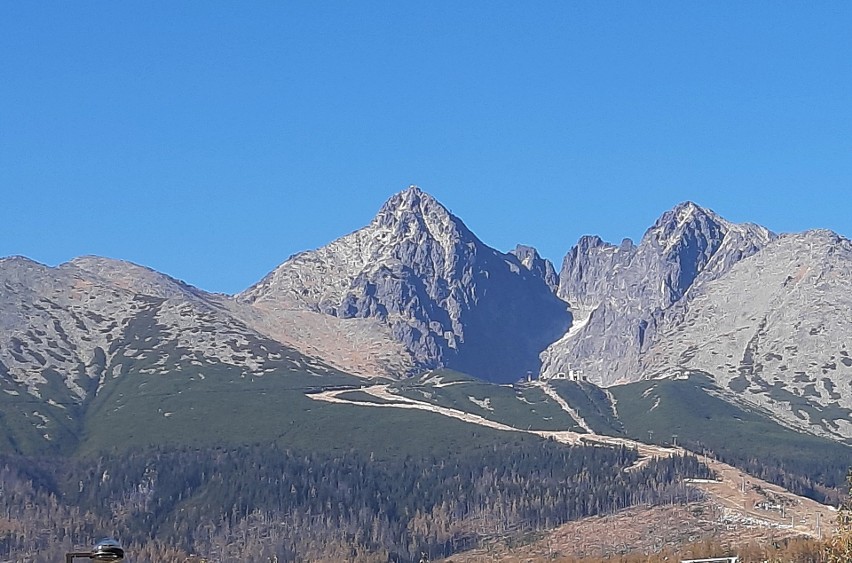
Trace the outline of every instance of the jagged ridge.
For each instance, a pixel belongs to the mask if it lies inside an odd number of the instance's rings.
[[[342,318],[374,318],[389,326],[395,338],[405,344],[420,369],[451,367],[495,381],[512,381],[539,370],[538,354],[567,328],[571,320],[564,303],[554,296],[541,273],[527,268],[513,254],[503,254],[486,246],[460,221],[429,195],[413,186],[391,198],[367,227],[341,238],[320,249],[296,255],[271,272],[265,279],[236,297],[239,301],[272,310],[304,309]]]
[[[736,262],[765,246],[775,235],[763,227],[747,224],[734,224],[691,202],[686,202],[663,214],[645,234],[637,246],[627,238],[618,246],[606,243],[597,237],[584,237],[566,254],[560,274],[559,296],[570,303],[579,326],[545,352],[542,373],[547,378],[573,369],[582,371],[592,380],[606,385],[621,381],[634,381],[640,378],[639,355],[654,331],[657,317],[674,303],[684,298],[693,286],[724,275]]]

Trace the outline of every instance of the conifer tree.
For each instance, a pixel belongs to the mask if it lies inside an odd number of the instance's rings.
[[[826,559],[828,563],[847,563],[852,561],[852,468],[850,468],[847,477],[847,484],[850,491],[839,507],[837,519],[837,531],[827,543],[826,550]]]

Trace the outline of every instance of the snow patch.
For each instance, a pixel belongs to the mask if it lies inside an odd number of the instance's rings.
[[[442,382],[434,385],[432,386],[436,388],[440,388],[447,387],[457,385],[462,385],[466,383],[467,382],[461,381],[451,381],[446,383]]]
[[[486,398],[482,400],[480,400],[473,396],[468,396],[469,400],[476,405],[486,410],[493,411],[493,407],[491,406],[491,402],[490,398]]]
[[[43,415],[37,411],[33,411],[32,414],[34,416],[42,421],[41,423],[36,425],[36,428],[42,429],[47,427],[47,426],[49,422],[49,418],[44,415]]]

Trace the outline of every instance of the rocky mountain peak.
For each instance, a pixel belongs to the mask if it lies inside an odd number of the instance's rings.
[[[462,223],[434,198],[416,186],[411,186],[388,199],[368,225],[321,248],[296,254],[278,267],[257,284],[236,296],[240,302],[263,303],[285,309],[304,309],[344,317],[360,316],[348,307],[341,308],[341,303],[348,300],[352,285],[357,280],[376,275],[381,270],[417,265],[415,271],[423,269],[427,275],[454,277],[454,268],[461,263],[456,257],[459,252],[471,251],[484,246]]]
[[[669,251],[686,237],[688,243],[692,243],[701,238],[719,242],[727,236],[743,236],[747,238],[756,240],[759,244],[764,245],[773,239],[776,235],[764,227],[750,223],[732,223],[708,208],[703,207],[691,201],[685,201],[662,214],[643,236],[642,242],[653,244],[664,252]]]
[[[646,232],[637,246],[625,240],[620,246],[605,243],[597,237],[584,236],[566,255],[560,275],[559,297],[571,304],[575,317],[585,320],[582,329],[576,328],[565,338],[554,344],[546,353],[545,372],[551,374],[565,371],[566,367],[580,368],[594,364],[598,373],[587,373],[589,377],[609,384],[635,371],[640,352],[653,335],[658,317],[675,303],[685,298],[696,285],[723,276],[736,262],[762,249],[776,235],[757,225],[731,223],[714,212],[687,200],[664,213]]]
[[[0,271],[5,279],[13,276],[17,277],[24,275],[28,272],[44,272],[49,270],[48,266],[24,256],[13,256],[0,258]]]
[[[551,289],[555,293],[558,287],[558,276],[553,265],[549,260],[542,258],[534,247],[518,244],[514,250],[510,251],[510,254],[514,255],[525,268],[542,279]]]
[[[844,247],[848,247],[850,240],[829,229],[812,229],[799,233],[781,235],[785,238],[794,238],[802,241],[817,242],[825,244],[828,249],[832,248],[835,244]]]
[[[710,210],[701,207],[691,201],[687,201],[680,204],[662,214],[643,237],[642,242],[653,245],[664,253],[668,252],[686,237],[690,237],[696,243],[699,239],[712,240],[717,240],[723,237],[730,224]]]
[[[377,234],[377,240],[387,244],[401,243],[407,240],[421,243],[427,239],[434,241],[447,252],[452,252],[453,245],[458,242],[481,244],[478,240],[467,228],[462,221],[453,215],[433,197],[416,186],[413,185],[388,199],[367,228]]]
[[[136,264],[128,261],[96,256],[82,256],[73,259],[61,265],[60,269],[68,270],[73,269],[80,270],[108,284],[134,293],[168,299],[178,297],[205,298],[211,295],[182,281],[147,267]]]
[[[427,209],[433,206],[437,206],[446,212],[442,205],[433,197],[429,194],[423,191],[417,185],[412,185],[407,188],[390,197],[381,208],[378,215],[380,217],[388,213],[397,213],[405,211],[419,211],[424,214],[426,214]]]
[[[613,247],[613,245],[604,241],[598,235],[583,235],[578,241],[574,248],[576,248],[580,251],[586,251],[592,249]]]
[[[43,266],[43,265],[27,257],[20,255],[13,255],[9,256],[0,258],[0,262],[4,267],[23,266]]]
[[[57,276],[51,267],[23,256],[11,256],[0,260],[0,290],[4,288],[10,295],[18,291],[32,293],[49,287],[52,291],[67,285],[71,276]],[[0,300],[5,297],[4,292],[0,291]]]
[[[344,319],[373,319],[385,324],[411,353],[416,364],[422,368],[451,367],[496,380],[513,380],[539,368],[538,354],[567,328],[571,318],[564,304],[555,297],[541,275],[520,265],[516,256],[503,254],[483,244],[464,224],[430,195],[413,186],[391,197],[367,226],[314,251],[303,252],[286,261],[257,284],[236,297],[241,301],[270,311],[300,309]]]
[[[639,373],[655,378],[696,371],[711,374],[717,383],[738,400],[774,411],[787,424],[811,432],[848,439],[852,434],[852,360],[849,347],[852,322],[847,312],[852,308],[852,242],[830,231],[818,230],[776,237],[759,251],[737,262],[724,276],[702,281],[687,298],[680,301],[658,319],[656,335],[643,356]]]

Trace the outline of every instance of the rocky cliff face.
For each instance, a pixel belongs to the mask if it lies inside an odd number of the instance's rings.
[[[557,291],[559,283],[559,278],[552,263],[548,260],[541,257],[536,249],[532,247],[524,245],[518,245],[509,253],[516,257],[522,265],[535,275],[543,280],[548,287],[555,293]]]
[[[269,365],[268,350],[290,347],[307,356],[325,358],[330,365],[357,375],[402,377],[430,367],[449,366],[503,382],[539,371],[538,354],[565,330],[571,319],[566,307],[547,287],[555,283],[553,267],[530,248],[523,248],[523,263],[514,255],[500,253],[482,244],[462,223],[428,195],[413,187],[390,199],[370,225],[323,248],[295,256],[238,298],[211,294],[144,267],[117,260],[82,256],[54,269],[19,257],[3,259],[0,269],[0,370],[14,386],[22,385],[33,394],[58,379],[79,400],[84,400],[109,373],[117,375],[137,360],[151,359],[146,370],[165,371],[186,362],[221,362],[250,371]],[[255,350],[256,341],[268,342]]]
[[[573,329],[544,353],[542,375],[549,378],[572,370],[581,372],[591,380],[605,385],[642,378],[638,358],[656,329],[657,318],[676,302],[686,298],[693,287],[724,275],[735,263],[765,246],[775,236],[766,229],[755,225],[731,223],[689,201],[663,214],[645,234],[637,246],[627,239],[617,246],[606,243],[597,237],[584,237],[566,254],[560,275],[558,295],[570,304],[576,321]]]
[[[267,311],[305,310],[341,319],[373,319],[383,323],[410,353],[417,368],[451,367],[495,381],[512,381],[539,370],[539,353],[567,329],[571,318],[564,303],[553,294],[545,281],[546,267],[533,260],[528,268],[513,254],[503,254],[484,245],[467,227],[434,199],[414,186],[392,197],[369,225],[318,250],[301,253],[286,261],[256,285],[237,296],[237,301]],[[543,277],[535,268],[545,267]]]

